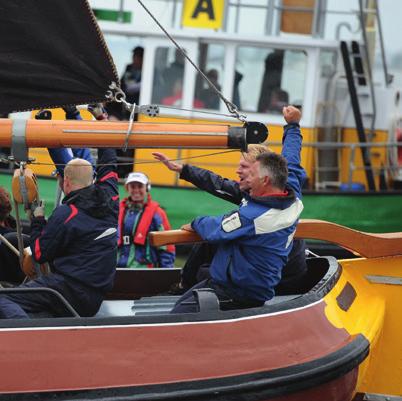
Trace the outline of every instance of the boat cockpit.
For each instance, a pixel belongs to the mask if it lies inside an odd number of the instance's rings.
[[[178,281],[181,268],[157,269],[117,269],[114,288],[103,302],[97,314],[92,318],[80,317],[74,309],[64,298],[61,294],[54,290],[46,288],[15,288],[5,283],[3,292],[44,291],[53,294],[55,301],[63,303],[66,311],[65,318],[56,318],[46,313],[30,314],[31,319],[17,322],[18,326],[22,322],[23,326],[63,324],[86,325],[91,321],[93,325],[102,321],[101,325],[114,324],[118,319],[119,323],[133,324],[147,322],[194,320],[219,320],[241,316],[266,314],[300,308],[313,303],[321,299],[332,289],[340,275],[340,267],[336,259],[332,257],[308,257],[307,262],[308,272],[304,287],[295,293],[285,293],[278,291],[275,297],[267,302],[261,307],[257,308],[225,311],[225,305],[219,303],[218,299],[212,290],[195,290],[200,313],[176,315],[170,313],[179,296],[169,295],[167,291],[171,284]],[[6,325],[10,326],[11,321],[0,321],[0,326]]]

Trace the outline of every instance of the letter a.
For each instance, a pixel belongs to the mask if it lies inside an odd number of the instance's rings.
[[[210,20],[215,20],[215,16],[213,7],[212,0],[199,0],[193,14],[191,18],[196,19],[198,18],[198,14],[203,13],[207,13]]]

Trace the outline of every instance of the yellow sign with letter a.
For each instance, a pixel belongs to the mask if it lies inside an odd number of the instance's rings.
[[[222,27],[223,21],[224,8],[225,0],[184,0],[183,6],[182,25],[186,27],[204,28],[211,29],[218,29]]]

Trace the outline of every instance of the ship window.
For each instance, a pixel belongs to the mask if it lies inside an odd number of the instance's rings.
[[[223,67],[224,63],[224,46],[216,44],[202,43],[199,48],[198,65],[205,75],[209,78],[219,91],[221,91],[221,86],[224,76],[224,71]],[[220,104],[220,100],[219,96],[208,84],[199,73],[196,79],[194,106],[196,108],[203,108],[213,110],[219,110]]]
[[[173,47],[157,47],[155,54],[155,60],[154,79],[152,95],[152,103],[157,103],[169,106],[180,107],[182,104],[184,69],[184,63],[185,59],[180,51]]]
[[[284,104],[293,104],[299,106],[303,104],[305,76],[306,71],[307,57],[304,51],[277,49],[270,49],[250,46],[248,47],[238,47],[236,57],[236,63],[232,99],[235,104],[242,110],[250,112],[271,113],[280,113]]]
[[[127,65],[132,62],[132,52],[135,47],[139,46],[143,46],[143,41],[141,38],[132,36],[129,37],[120,35],[106,34],[105,39],[108,47],[110,51],[117,70],[120,77],[122,77],[126,69]]]
[[[328,78],[332,77],[334,74],[336,70],[337,64],[337,52],[330,50],[322,50],[320,53],[320,63],[321,77]]]

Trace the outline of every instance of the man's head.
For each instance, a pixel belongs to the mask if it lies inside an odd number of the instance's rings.
[[[210,69],[206,74],[209,79],[215,84],[218,83],[218,79],[219,75],[218,70],[214,69]]]
[[[6,221],[9,216],[11,212],[12,208],[10,197],[10,196],[6,189],[2,187],[0,187],[0,225]]]
[[[249,187],[250,195],[254,197],[270,195],[274,193],[282,193],[284,192],[288,176],[288,172],[286,159],[282,156],[273,152],[265,152],[265,153],[258,155],[255,161],[250,168],[247,180],[246,180]]]
[[[265,145],[257,144],[252,144],[248,146],[248,153],[242,153],[236,172],[239,178],[239,186],[241,191],[247,191],[249,188],[246,180],[248,176],[251,165],[255,162],[257,156],[268,151],[267,147]]]
[[[134,48],[132,54],[132,64],[133,64],[135,68],[140,69],[142,68],[144,51],[144,48],[140,46],[138,46]]]
[[[93,183],[93,168],[91,164],[86,160],[77,158],[70,161],[66,166],[64,170],[63,191],[66,195],[73,191],[81,189],[87,187]]]
[[[125,182],[125,187],[128,193],[131,200],[135,203],[144,203],[146,194],[150,189],[150,183],[148,177],[144,174],[140,172],[131,172],[128,176]]]

